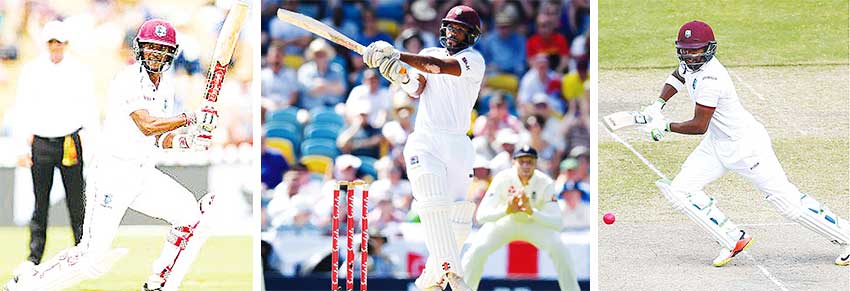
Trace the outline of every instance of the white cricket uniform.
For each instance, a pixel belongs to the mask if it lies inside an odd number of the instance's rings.
[[[707,133],[699,145],[684,162],[678,175],[672,180],[672,188],[686,192],[700,191],[707,184],[719,178],[729,169],[747,178],[762,191],[770,195],[799,195],[799,190],[787,180],[784,172],[775,155],[766,129],[747,111],[743,108],[728,72],[715,56],[695,73],[690,70],[684,73],[681,65],[677,72],[684,80],[683,85],[694,102],[700,105],[715,108]]]
[[[764,126],[743,108],[728,72],[715,56],[698,71],[684,70],[684,63],[672,74],[673,78],[668,78],[668,83],[677,88],[680,92],[685,88],[695,104],[715,108],[707,133],[695,150],[690,154],[671,184],[673,190],[680,193],[693,193],[701,190],[709,183],[717,179],[730,170],[743,176],[765,194],[767,199],[785,216],[806,226],[838,243],[845,244],[850,236],[850,230],[843,226],[846,222],[836,223],[836,217],[828,217],[824,220],[824,215],[833,215],[827,211],[820,211],[821,219],[806,217],[807,212],[801,204],[818,203],[810,197],[806,198],[788,179],[774,152],[770,138]],[[731,229],[725,229],[727,235],[739,233],[736,226]],[[738,240],[738,236],[729,238],[731,242]],[[809,207],[814,211],[823,205]],[[829,225],[821,224],[822,221],[828,221]]]
[[[485,69],[483,57],[472,48],[466,48],[451,56],[445,48],[426,48],[418,54],[443,58],[455,58],[460,66],[461,75],[421,73],[427,81],[421,94],[413,132],[407,139],[403,152],[406,162],[406,170],[413,189],[413,194],[426,236],[426,246],[429,252],[426,268],[415,283],[422,288],[443,284],[446,272],[462,276],[459,244],[464,241],[470,230],[473,208],[464,206],[463,202],[452,202],[464,197],[471,183],[474,152],[473,145],[466,133],[470,128],[472,110],[478,96]],[[410,76],[414,79],[417,73],[410,71]]]
[[[144,109],[153,117],[173,117],[175,79],[169,74],[163,74],[156,89],[144,70],[136,63],[121,70],[110,84],[108,93],[107,110],[102,133],[101,145],[96,153],[93,173],[88,184],[87,192],[89,201],[84,228],[84,239],[93,248],[104,250],[110,247],[120,222],[128,207],[153,217],[163,219],[174,225],[188,225],[196,222],[200,216],[195,196],[180,184],[154,167],[155,155],[158,150],[155,136],[144,136],[130,116],[132,112]]]
[[[419,55],[425,55],[439,57],[453,57],[458,60],[461,68],[461,76],[455,76],[444,74],[431,74],[422,72],[428,82],[420,96],[418,111],[415,120],[414,131],[408,139],[404,149],[404,155],[407,165],[408,176],[411,180],[424,173],[430,173],[448,177],[448,191],[454,196],[463,197],[472,181],[472,165],[474,158],[474,151],[470,140],[466,135],[471,125],[471,113],[478,96],[485,69],[485,64],[482,56],[472,48],[465,49],[452,56],[450,56],[445,48],[428,48],[421,51]]]
[[[476,217],[482,226],[471,243],[462,260],[465,273],[464,279],[473,290],[477,290],[487,258],[495,251],[512,241],[526,241],[543,250],[549,255],[558,273],[558,280],[561,290],[580,290],[575,273],[571,265],[572,260],[560,237],[562,221],[552,178],[536,169],[527,185],[523,186],[519,178],[516,166],[499,172],[494,178],[478,208]],[[510,197],[523,191],[528,197],[534,212],[530,215],[522,212],[506,214]]]

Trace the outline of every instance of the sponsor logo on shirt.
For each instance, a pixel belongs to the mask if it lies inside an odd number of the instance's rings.
[[[696,89],[696,85],[697,81],[695,78],[692,84],[692,88],[695,90]]]
[[[411,166],[413,165],[417,165],[419,162],[418,156],[414,155],[415,156],[410,157],[409,162]]]
[[[716,80],[718,79],[714,76],[705,76],[701,79],[703,80],[707,80],[705,79],[712,80]]]
[[[467,70],[470,70],[470,66],[469,65],[466,57],[462,57],[461,59],[465,66]]]

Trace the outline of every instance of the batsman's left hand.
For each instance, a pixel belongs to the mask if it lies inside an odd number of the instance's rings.
[[[664,137],[667,132],[670,132],[670,122],[663,118],[655,119],[650,123],[644,126],[644,131],[650,134],[650,138],[654,141],[660,141]]]
[[[201,108],[196,115],[198,118],[195,128],[193,131],[192,146],[193,149],[206,150],[212,145],[212,132],[217,128],[218,120],[218,112],[212,105],[206,105]]]

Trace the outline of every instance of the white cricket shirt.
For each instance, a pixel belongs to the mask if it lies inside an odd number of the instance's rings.
[[[427,83],[421,95],[415,122],[415,129],[431,132],[440,132],[454,134],[464,134],[470,129],[471,119],[471,113],[478,96],[484,74],[485,64],[483,57],[476,51],[470,47],[450,56],[445,48],[432,47],[423,50],[418,54],[443,58],[448,57],[456,58],[461,68],[461,76],[456,76],[445,74],[433,74],[420,72],[426,77]]]
[[[749,129],[758,126],[758,123],[750,113],[744,109],[736,92],[733,83],[727,70],[720,62],[716,56],[703,65],[699,71],[695,72],[684,70],[684,64],[680,65],[678,72],[684,79],[684,85],[687,89],[689,95],[695,103],[709,107],[714,107],[715,111],[709,124],[708,131],[712,138],[736,140],[746,135]]]
[[[107,112],[103,127],[101,152],[123,160],[127,160],[142,163],[150,158],[157,148],[155,136],[145,136],[137,126],[130,116],[132,112],[144,109],[153,117],[169,117],[173,116],[175,81],[172,74],[167,71],[161,76],[159,86],[155,89],[146,72],[138,62],[122,69],[112,81],[109,87]]]

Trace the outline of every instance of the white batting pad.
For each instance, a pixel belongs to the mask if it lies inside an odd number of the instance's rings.
[[[452,225],[452,203],[446,190],[446,178],[429,173],[419,176],[411,181],[414,196],[417,200],[417,206],[421,219],[421,223],[425,230],[425,241],[430,256],[436,258],[437,263],[434,267],[438,274],[449,272],[462,275],[457,244]]]
[[[788,199],[788,197],[776,195],[770,195],[766,199],[774,205],[782,215],[827,238],[833,243],[843,245],[850,243],[850,228],[847,221],[838,217],[824,205],[812,197],[804,193],[800,193],[800,199]]]
[[[686,193],[670,188],[670,180],[662,179],[655,183],[664,195],[671,203],[675,209],[682,212],[701,227],[712,235],[719,244],[728,249],[733,249],[739,237],[740,232],[739,228],[722,213],[717,207],[715,200],[709,196],[703,191],[697,191],[685,194]]]

